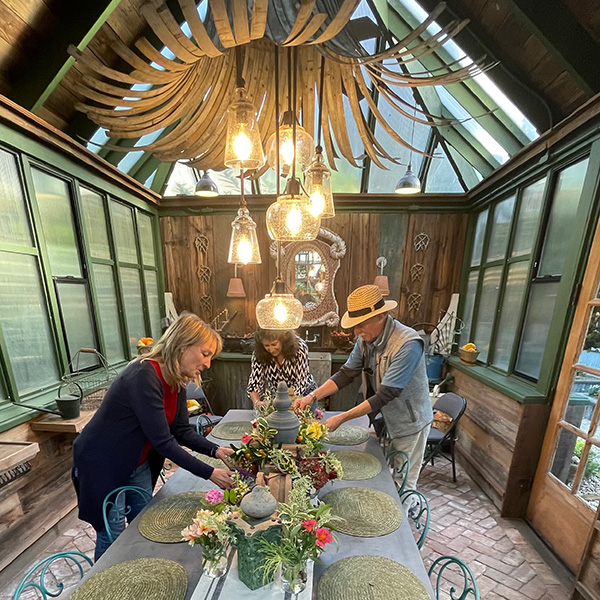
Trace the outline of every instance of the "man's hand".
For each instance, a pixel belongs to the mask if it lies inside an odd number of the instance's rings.
[[[224,469],[214,468],[213,473],[209,479],[211,481],[222,489],[231,489],[233,486],[233,482],[231,478],[231,471]]]
[[[230,448],[221,446],[217,450],[215,454],[215,457],[221,460],[227,464],[229,464],[229,456],[233,454],[234,450]]]
[[[331,431],[335,431],[341,425],[345,422],[344,415],[343,413],[341,414],[332,416],[327,419],[324,423],[327,428]]]
[[[255,410],[258,410],[264,407],[268,404],[268,401],[266,400],[258,400],[253,402],[253,406]]]
[[[295,411],[302,411],[308,406],[312,405],[314,400],[312,395],[301,398],[297,398],[292,404],[291,408]]]

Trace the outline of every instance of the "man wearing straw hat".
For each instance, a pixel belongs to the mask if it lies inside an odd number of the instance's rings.
[[[358,339],[346,363],[329,379],[312,393],[296,402],[302,408],[336,392],[361,375],[364,400],[353,408],[340,414],[329,418],[325,423],[332,432],[346,421],[368,414],[374,415],[381,411],[388,432],[392,440],[392,450],[403,450],[410,457],[410,469],[407,481],[407,489],[415,489],[433,417],[424,357],[424,344],[417,332],[392,318],[387,312],[397,307],[397,301],[384,301],[378,285],[365,285],[353,291],[348,298],[348,309],[340,322],[345,329],[353,328]]]

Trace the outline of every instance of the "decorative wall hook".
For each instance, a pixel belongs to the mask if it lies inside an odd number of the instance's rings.
[[[427,249],[430,242],[429,236],[426,233],[422,232],[415,236],[414,241],[414,247],[416,252],[423,251],[424,253]]]

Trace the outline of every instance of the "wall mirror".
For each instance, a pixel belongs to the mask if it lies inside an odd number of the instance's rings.
[[[305,242],[292,242],[282,246],[281,270],[288,286],[303,305],[304,311],[301,326],[306,327],[325,325],[331,327],[337,326],[339,322],[339,309],[334,293],[334,285],[335,275],[339,267],[341,258],[345,256],[347,246],[340,236],[325,228],[321,227],[317,239]],[[271,254],[276,258],[276,243],[271,246]]]

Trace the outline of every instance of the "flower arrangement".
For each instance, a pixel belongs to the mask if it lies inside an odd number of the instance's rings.
[[[330,524],[340,518],[332,515],[330,506],[320,502],[315,506],[311,505],[309,497],[311,482],[305,477],[296,477],[293,481],[292,489],[288,503],[282,503],[278,505],[279,517],[282,524],[281,538],[279,544],[263,540],[261,544],[265,557],[265,561],[261,568],[266,581],[280,567],[283,579],[288,582],[290,591],[302,589],[303,585],[298,588],[298,584],[306,581],[305,576],[306,564],[309,559],[317,560],[327,544],[333,542],[335,538],[330,530]]]
[[[314,416],[310,408],[309,406],[303,410],[297,412],[300,422],[300,426],[298,434],[297,442],[306,445],[308,454],[313,454],[322,450],[324,441],[326,441],[328,429],[324,424]],[[321,415],[324,414],[320,411]]]
[[[273,447],[273,439],[278,431],[270,427],[265,417],[259,417],[252,422],[253,428],[251,433],[244,435],[241,439],[241,446],[238,448],[232,445],[234,452],[230,457],[237,465],[255,472],[266,463],[270,452]]]

